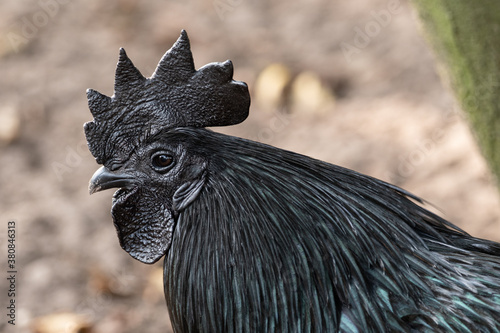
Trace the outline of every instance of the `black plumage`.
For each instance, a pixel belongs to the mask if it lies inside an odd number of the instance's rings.
[[[133,257],[149,264],[164,256],[165,295],[173,328],[179,332],[500,332],[500,244],[475,238],[424,208],[419,198],[397,187],[357,172],[263,144],[217,133],[203,127],[238,123],[247,116],[249,101],[245,84],[233,81],[229,63],[207,65],[212,77],[201,79],[192,62],[185,31],[175,46],[165,55],[155,73],[169,71],[171,79],[166,86],[156,83],[156,75],[142,80],[123,51],[117,69],[117,85],[124,81],[130,91],[120,97],[117,93],[111,98],[89,91],[89,104],[95,120],[85,126],[91,152],[104,167],[98,170],[91,181],[91,192],[114,187],[121,188],[114,194],[112,214],[121,245]],[[195,85],[211,91],[208,81],[226,87],[215,94],[202,92],[189,102],[191,94],[201,92]],[[176,65],[184,69],[182,78],[176,77]],[[188,67],[183,65],[182,57],[187,57]],[[175,61],[169,61],[169,54],[174,54]],[[123,77],[122,72],[135,74]],[[169,84],[176,89],[165,90]]]

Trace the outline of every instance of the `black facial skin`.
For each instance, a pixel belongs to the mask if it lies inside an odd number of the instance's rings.
[[[121,165],[114,164],[113,172],[105,167],[100,168],[91,179],[89,188],[91,193],[113,188],[120,188],[113,196],[112,215],[122,248],[135,258],[145,263],[153,263],[159,260],[169,249],[176,218],[199,194],[206,179],[207,156],[201,152],[188,151],[193,145],[188,142],[178,142],[175,135],[162,132],[149,138],[129,156],[128,160]]]

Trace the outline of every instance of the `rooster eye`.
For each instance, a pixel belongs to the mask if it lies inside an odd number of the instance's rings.
[[[159,172],[164,172],[168,170],[173,164],[173,157],[170,155],[164,152],[159,152],[151,156],[152,165],[155,170]]]

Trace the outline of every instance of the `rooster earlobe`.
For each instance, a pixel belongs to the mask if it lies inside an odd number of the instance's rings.
[[[175,43],[165,54],[160,61],[151,78],[161,81],[167,84],[171,84],[175,82],[182,82],[190,78],[195,71],[194,62],[190,47],[189,39],[185,30],[182,30],[180,36]]]
[[[206,163],[204,161],[203,163],[192,165],[187,168],[183,171],[185,176],[190,180],[181,185],[175,192],[173,196],[172,205],[172,209],[175,214],[179,214],[181,212],[193,202],[198,196],[206,183],[207,179],[206,180],[207,175],[206,171],[207,167]]]
[[[135,86],[142,84],[146,79],[134,65],[127,55],[124,49],[120,48],[119,60],[117,66],[115,74],[115,87],[114,85],[115,96],[118,96],[128,94],[133,91]]]

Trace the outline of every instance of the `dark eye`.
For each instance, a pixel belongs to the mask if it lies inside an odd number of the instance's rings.
[[[167,153],[163,152],[158,152],[154,154],[153,154],[151,158],[153,168],[157,171],[160,172],[164,172],[168,170],[173,164],[174,161],[173,156]]]

